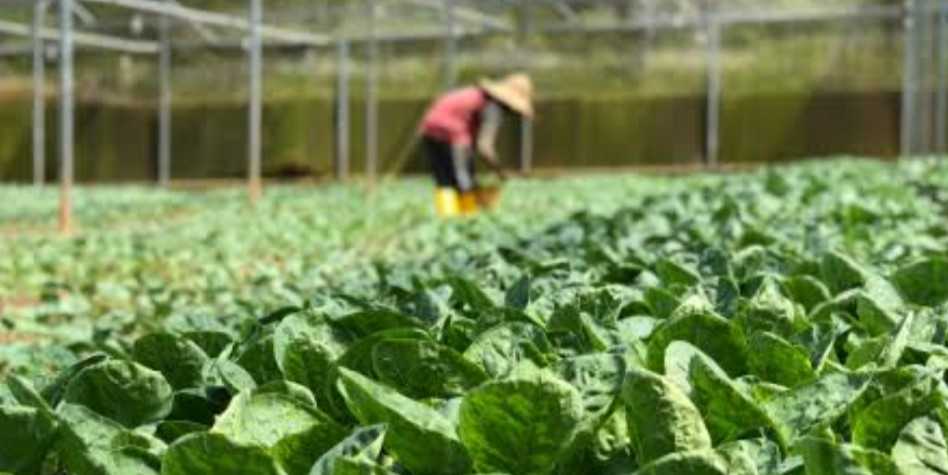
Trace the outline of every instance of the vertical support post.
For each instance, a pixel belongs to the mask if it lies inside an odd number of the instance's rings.
[[[456,59],[457,54],[456,7],[455,0],[444,0],[445,34],[444,57],[444,69],[443,76],[444,80],[443,89],[448,90],[455,86],[457,80]]]
[[[916,123],[916,113],[915,109],[916,99],[916,36],[915,32],[916,26],[915,12],[916,6],[915,0],[905,0],[904,28],[903,79],[901,113],[901,139],[900,154],[902,158],[910,157],[914,152],[914,142]]]
[[[350,151],[350,129],[349,88],[350,64],[349,41],[342,38],[338,43],[337,76],[337,87],[336,136],[336,177],[340,180],[345,180],[349,177]]]
[[[946,138],[948,123],[948,33],[946,23],[948,19],[948,4],[942,3],[938,6],[937,21],[937,56],[937,87],[935,128],[936,144],[936,152],[940,154],[946,153]]]
[[[918,117],[917,122],[917,153],[925,154],[931,151],[932,143],[933,111],[933,83],[932,79],[934,43],[932,32],[932,24],[934,0],[917,0],[916,17],[915,30],[917,34],[916,46],[916,52],[918,59],[916,64],[917,74],[916,78],[918,82],[916,93],[916,104]]]
[[[38,0],[34,6],[32,29],[32,43],[33,93],[32,133],[33,149],[33,182],[35,187],[41,187],[45,181],[45,98],[45,43],[40,32],[45,24],[45,15],[48,4],[47,0]]]
[[[378,75],[379,46],[376,29],[377,17],[376,4],[374,0],[366,0],[368,8],[369,34],[366,91],[366,174],[370,183],[374,183],[376,178],[379,154],[378,145]]]
[[[167,187],[170,181],[171,147],[171,105],[172,101],[171,80],[171,72],[172,52],[170,36],[170,18],[164,15],[159,18],[160,49],[159,56],[159,85],[160,89],[159,106],[158,180],[160,186]]]
[[[534,147],[533,122],[526,118],[521,118],[520,123],[520,155],[519,160],[521,173],[528,173],[533,169]],[[532,30],[531,5],[529,0],[519,0],[518,4],[516,40],[522,55],[526,50]],[[529,60],[529,54],[525,57],[521,58],[525,65]]]
[[[722,81],[721,64],[721,40],[723,25],[714,13],[708,15],[707,32],[708,90],[707,95],[706,139],[705,166],[716,167],[719,163],[720,144],[721,86]]]
[[[533,121],[523,116],[520,120],[520,172],[526,174],[532,170],[532,166],[534,151]]]
[[[517,7],[516,42],[520,47],[527,43],[532,27],[530,4],[530,0],[519,0]]]
[[[70,234],[73,228],[72,217],[72,203],[71,196],[73,183],[74,139],[74,74],[73,65],[74,56],[73,19],[73,0],[59,0],[60,39],[60,115],[59,119],[60,133],[60,187],[59,224],[60,232],[64,234]]]
[[[262,122],[262,31],[263,9],[262,0],[250,0],[250,30],[249,53],[249,97],[250,95],[248,130],[249,163],[248,174],[248,189],[251,202],[255,203],[261,196],[261,166],[262,144],[261,130]]]

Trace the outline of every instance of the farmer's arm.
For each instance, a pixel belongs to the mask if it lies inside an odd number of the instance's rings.
[[[503,177],[504,173],[497,157],[496,149],[495,145],[497,136],[503,120],[503,111],[500,105],[492,101],[485,108],[482,113],[480,126],[476,143],[478,155],[488,163],[490,167]]]

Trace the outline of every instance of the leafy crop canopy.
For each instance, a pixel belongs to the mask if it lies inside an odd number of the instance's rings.
[[[503,208],[482,217],[453,221],[432,220],[416,182],[386,184],[384,193],[366,194],[357,187],[273,187],[251,212],[231,189],[195,194],[155,190],[82,188],[84,234],[74,239],[54,239],[31,232],[56,216],[54,192],[0,187],[0,220],[27,224],[12,237],[0,232],[0,472],[19,475],[259,475],[573,475],[948,475],[948,167],[915,160],[893,165],[856,161],[820,162],[743,174],[665,178],[618,176],[509,182]]]

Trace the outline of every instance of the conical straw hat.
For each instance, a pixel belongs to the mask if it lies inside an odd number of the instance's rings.
[[[524,117],[531,119],[534,117],[534,110],[532,101],[533,95],[533,84],[530,78],[526,74],[518,73],[506,77],[497,81],[482,79],[480,85],[490,96]]]

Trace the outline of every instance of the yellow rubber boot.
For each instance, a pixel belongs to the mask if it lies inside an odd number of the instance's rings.
[[[461,193],[459,199],[460,213],[463,215],[471,215],[476,214],[479,210],[478,197],[476,192]]]
[[[436,188],[435,193],[435,207],[437,216],[445,218],[461,215],[461,210],[458,194],[456,190],[452,188]]]

